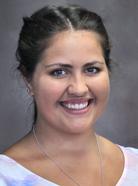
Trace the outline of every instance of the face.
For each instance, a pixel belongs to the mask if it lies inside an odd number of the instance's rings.
[[[62,132],[71,133],[79,133],[90,130],[93,125],[102,112],[106,103],[108,98],[109,88],[109,76],[107,67],[104,59],[99,37],[98,34],[87,31],[66,31],[61,33],[56,34],[52,39],[49,48],[44,51],[41,61],[37,65],[31,84],[31,90],[33,95],[36,102],[38,114],[37,123],[45,125],[47,128],[58,131]]]

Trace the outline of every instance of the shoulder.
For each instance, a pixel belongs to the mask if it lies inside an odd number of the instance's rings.
[[[117,185],[118,186],[137,186],[138,180],[138,149],[131,147],[127,147],[119,146],[122,151],[124,155],[124,170],[122,175]]]
[[[134,160],[138,161],[138,149],[137,148],[129,147],[120,146],[120,147],[124,154],[126,158],[129,158],[129,160],[134,161]]]
[[[24,185],[32,186],[37,185],[46,186],[44,185],[51,186],[58,186],[58,185],[43,178],[35,174],[29,170],[25,168],[14,160],[6,155],[0,154],[0,186],[11,186]]]
[[[0,186],[5,186],[10,185],[10,180],[14,181],[12,180],[14,179],[12,179],[14,175],[13,168],[15,164],[14,163],[11,159],[4,155],[0,154]]]
[[[26,180],[24,179],[29,176],[28,172],[26,171],[22,168],[21,167],[16,161],[9,157],[5,155],[1,154],[0,157],[0,186],[18,185],[18,182],[22,180]]]
[[[138,149],[131,147],[126,147],[120,146],[121,149],[124,155],[124,157],[128,167],[131,168],[137,168],[137,172],[138,170]]]
[[[20,166],[16,161],[9,157],[3,154],[0,154],[0,173],[1,177],[3,175],[5,177],[14,177],[15,175],[18,176],[21,174],[21,170]]]
[[[104,138],[102,138],[104,142],[103,144],[105,147],[105,151],[107,155],[107,157],[112,159],[110,170],[111,170],[113,166],[118,167],[122,164],[122,169],[121,174],[119,174],[119,178],[117,183],[116,186],[137,186],[138,184],[138,149],[131,147],[127,147],[121,146],[117,144],[115,144],[108,140]],[[118,173],[118,168],[111,172],[114,172]],[[122,163],[123,161],[123,165]]]
[[[8,168],[14,165],[14,161],[12,159],[8,158],[9,157],[3,154],[0,154],[0,174],[3,170],[4,171]]]

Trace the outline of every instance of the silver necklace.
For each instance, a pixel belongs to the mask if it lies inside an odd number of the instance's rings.
[[[51,157],[43,148],[43,147],[38,139],[37,135],[36,134],[35,127],[33,127],[33,134],[35,141],[35,142],[39,149],[45,157],[47,157],[50,161],[54,163],[54,164],[62,173],[64,175],[70,180],[75,184],[73,185],[80,186],[81,186],[77,181],[62,168],[56,161],[52,158]],[[96,134],[95,135],[97,148],[98,150],[99,164],[100,174],[101,182],[101,186],[105,186],[103,185],[104,183],[104,181],[103,168],[102,155],[100,147],[99,140]]]

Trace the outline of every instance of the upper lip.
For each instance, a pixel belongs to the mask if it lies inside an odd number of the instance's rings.
[[[69,104],[67,103],[76,104],[85,103],[90,101],[94,99],[95,98],[73,98],[69,99],[61,101],[61,103],[64,103]]]

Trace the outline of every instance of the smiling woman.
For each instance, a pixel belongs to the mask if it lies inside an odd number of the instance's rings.
[[[93,126],[102,113],[108,100],[110,89],[109,76],[110,70],[110,44],[106,30],[100,17],[95,13],[77,6],[70,6],[66,7],[46,7],[36,12],[30,17],[24,19],[24,24],[21,31],[17,51],[17,58],[19,62],[19,69],[22,74],[30,93],[34,100],[35,110],[35,115],[33,128],[28,135],[0,155],[0,186],[30,185],[33,186],[39,185],[54,186],[60,185],[65,186],[89,186],[93,185],[98,186],[132,186],[136,186],[138,181],[138,150],[133,148],[127,148],[114,144],[110,141],[95,133]]]
[[[84,129],[88,130],[97,118],[104,106],[107,100],[109,89],[109,80],[108,71],[103,55],[102,49],[100,44],[98,40],[98,36],[94,33],[82,30],[78,31],[62,31],[62,33],[57,33],[52,39],[52,44],[43,53],[43,55],[35,70],[35,72],[29,86],[31,90],[31,93],[35,98],[36,103],[38,110],[37,114],[39,119],[35,122],[41,124],[49,134],[47,127],[50,128],[56,125],[56,132],[57,128],[63,131],[74,133],[80,133],[80,131],[84,132]],[[44,119],[44,123],[43,123],[42,119]],[[47,125],[43,124],[45,123],[46,121]],[[54,136],[54,131],[52,133]]]

